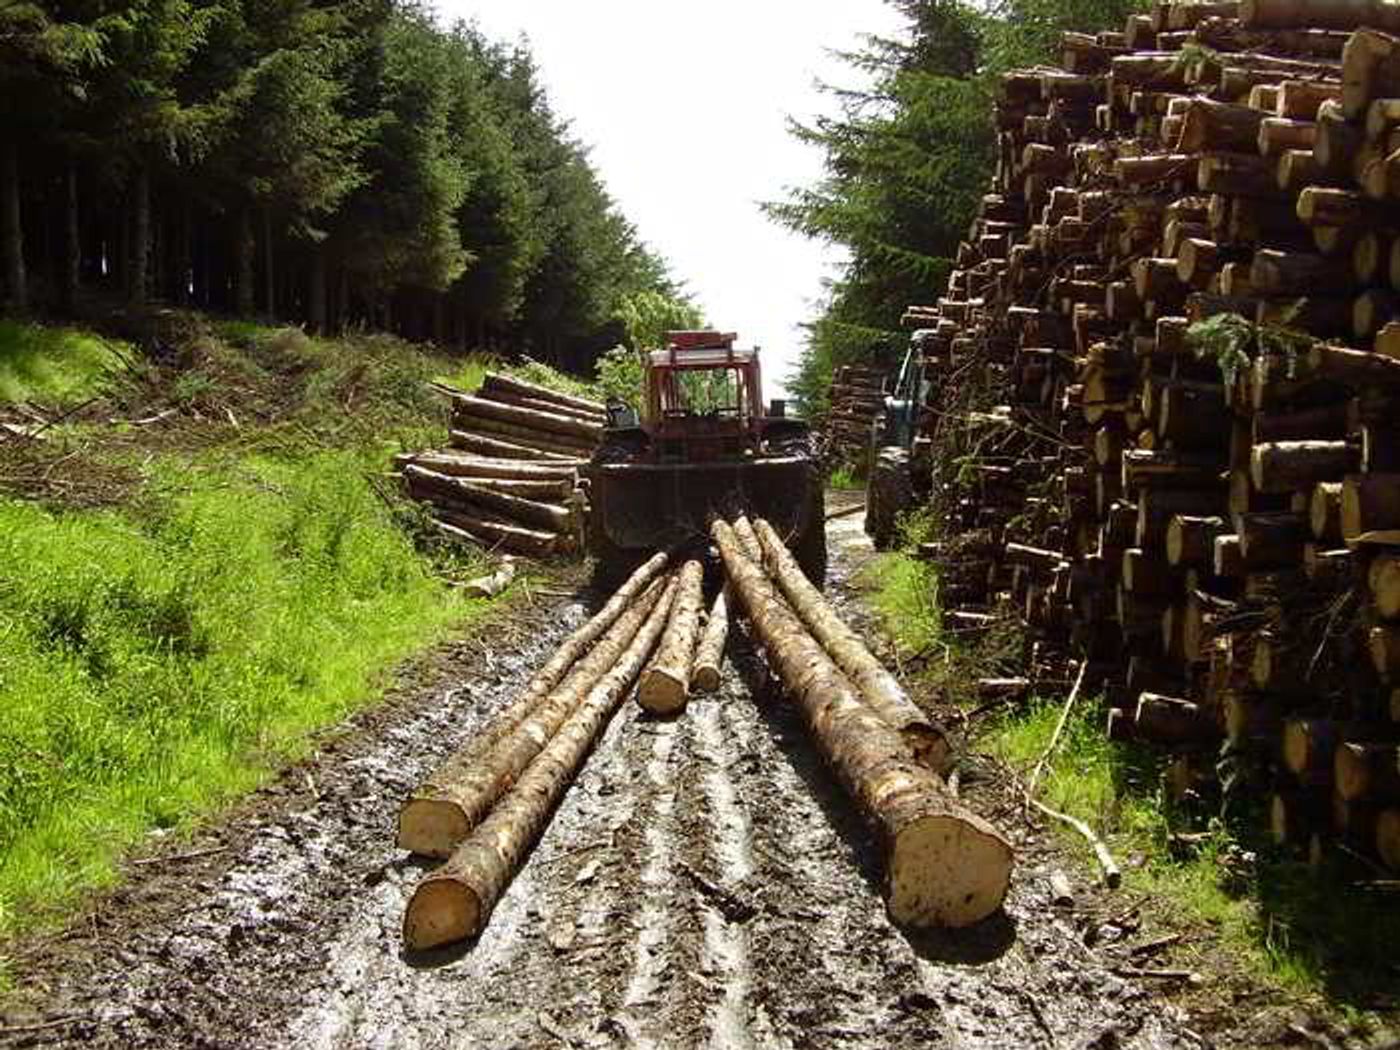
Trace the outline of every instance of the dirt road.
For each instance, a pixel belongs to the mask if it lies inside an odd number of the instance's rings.
[[[479,727],[585,612],[581,604],[539,604],[512,641],[458,644],[419,666],[393,699],[182,852],[135,869],[132,883],[72,930],[20,964],[33,977],[24,997],[49,1028],[0,1035],[0,1044],[111,1047],[447,1048],[622,1047],[1026,1047],[1171,1048],[1203,1045],[1147,981],[1113,974],[1114,956],[1085,947],[1082,929],[1048,903],[1047,852],[1026,846],[1005,915],[960,935],[909,936],[885,919],[866,832],[812,750],[795,711],[773,690],[761,661],[743,642],[720,695],[700,700],[677,722],[650,722],[629,704],[614,722],[477,944],[425,958],[404,958],[398,935],[403,906],[420,869],[391,846],[393,805],[461,739]],[[867,553],[858,516],[832,521],[833,593],[850,602],[849,575]],[[991,812],[1020,840],[1026,835],[1011,815]]]

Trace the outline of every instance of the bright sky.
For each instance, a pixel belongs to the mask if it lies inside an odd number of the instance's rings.
[[[713,324],[764,348],[765,396],[781,396],[780,382],[794,365],[803,336],[797,325],[809,319],[837,253],[772,225],[758,210],[757,201],[780,198],[786,186],[809,184],[821,175],[821,155],[789,138],[783,121],[790,114],[804,119],[833,107],[813,86],[818,79],[849,86],[856,76],[826,49],[852,49],[860,32],[893,33],[900,19],[883,0],[715,0],[679,3],[674,0],[437,0],[443,20],[474,19],[495,39],[528,38],[557,113],[571,122],[575,136],[592,147],[592,159],[612,195],[648,244],[669,260]]]

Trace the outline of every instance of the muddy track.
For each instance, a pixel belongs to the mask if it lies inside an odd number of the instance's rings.
[[[906,936],[885,918],[868,833],[819,761],[792,706],[785,704],[747,638],[736,636],[723,688],[673,723],[650,720],[630,704],[617,717],[479,941],[467,947],[408,958],[401,951],[398,923],[420,866],[391,847],[393,805],[459,740],[483,724],[583,614],[582,605],[563,601],[517,652],[484,670],[480,648],[464,646],[433,664],[392,703],[262,792],[192,847],[222,851],[148,866],[141,880],[28,960],[26,1000],[40,1020],[73,1019],[52,1028],[0,1035],[0,1044],[114,1047],[851,1047],[1182,1047],[1203,1045],[1147,987],[1124,979],[1081,943],[1081,932],[1047,903],[1045,853],[1026,850],[1005,915],[957,935]],[[846,577],[862,552],[859,517],[833,521],[833,592],[852,603]]]

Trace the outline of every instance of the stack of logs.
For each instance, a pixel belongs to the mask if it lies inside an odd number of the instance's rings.
[[[409,495],[431,505],[435,526],[447,536],[505,551],[539,557],[578,549],[582,542],[582,504],[577,491],[577,471],[597,449],[607,419],[603,404],[563,393],[507,375],[489,373],[475,395],[439,384],[437,388],[452,399],[450,447],[398,456],[396,462]]]
[[[824,436],[824,457],[829,464],[850,464],[862,469],[867,463],[873,423],[883,410],[886,373],[884,369],[851,365],[838,368],[830,388],[829,399],[830,408],[822,428]]]
[[[658,554],[636,571],[599,612],[571,635],[514,700],[424,783],[398,814],[398,846],[446,862],[419,883],[405,913],[404,936],[410,950],[428,949],[480,934],[510,880],[547,824],[550,814],[634,684],[639,705],[653,717],[675,717],[684,712],[690,694],[718,689],[732,603],[747,616],[752,633],[805,716],[813,741],[881,837],[889,910],[896,922],[917,926],[966,926],[999,909],[1008,887],[1013,852],[1002,834],[964,808],[943,778],[951,761],[946,735],[932,724],[807,579],[770,524],[739,517],[732,524],[717,519],[711,533],[724,569],[706,618],[703,562],[692,558],[674,570],[668,554]]]
[[[976,618],[1009,601],[1028,625],[1027,677],[1063,680],[1077,658],[1107,695],[1109,732],[1169,748],[1168,788],[1178,796],[1206,796],[1226,785],[1267,801],[1273,835],[1319,856],[1334,842],[1400,867],[1400,330],[1400,36],[1400,6],[1369,0],[1160,3],[1116,32],[1065,35],[1063,68],[1009,73],[996,114],[999,166],[937,310],[922,313],[929,367],[939,372],[936,497],[949,530],[937,546],[943,599]]]

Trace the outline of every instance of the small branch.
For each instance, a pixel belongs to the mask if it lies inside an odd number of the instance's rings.
[[[1121,882],[1121,872],[1104,842],[1087,824],[1077,818],[1051,809],[1035,799],[1029,799],[1031,805],[1047,816],[1062,822],[1076,830],[1089,842],[1104,873],[1105,881],[1109,888],[1117,888]]]
[[[1037,785],[1045,765],[1057,747],[1073,707],[1076,702],[1086,676],[1088,660],[1082,662],[1075,682],[1066,700],[1051,739],[1036,763],[1026,787],[1024,797],[1028,805],[1033,799]]]
[[[26,1033],[66,1026],[86,1019],[78,1014],[46,1022],[5,1026],[0,1026],[0,1035]]]
[[[866,508],[866,504],[864,502],[852,506],[839,509],[826,514],[825,520],[829,521],[863,512]]]
[[[132,860],[132,865],[148,865],[178,862],[218,854],[226,851],[226,845],[178,854]]]

